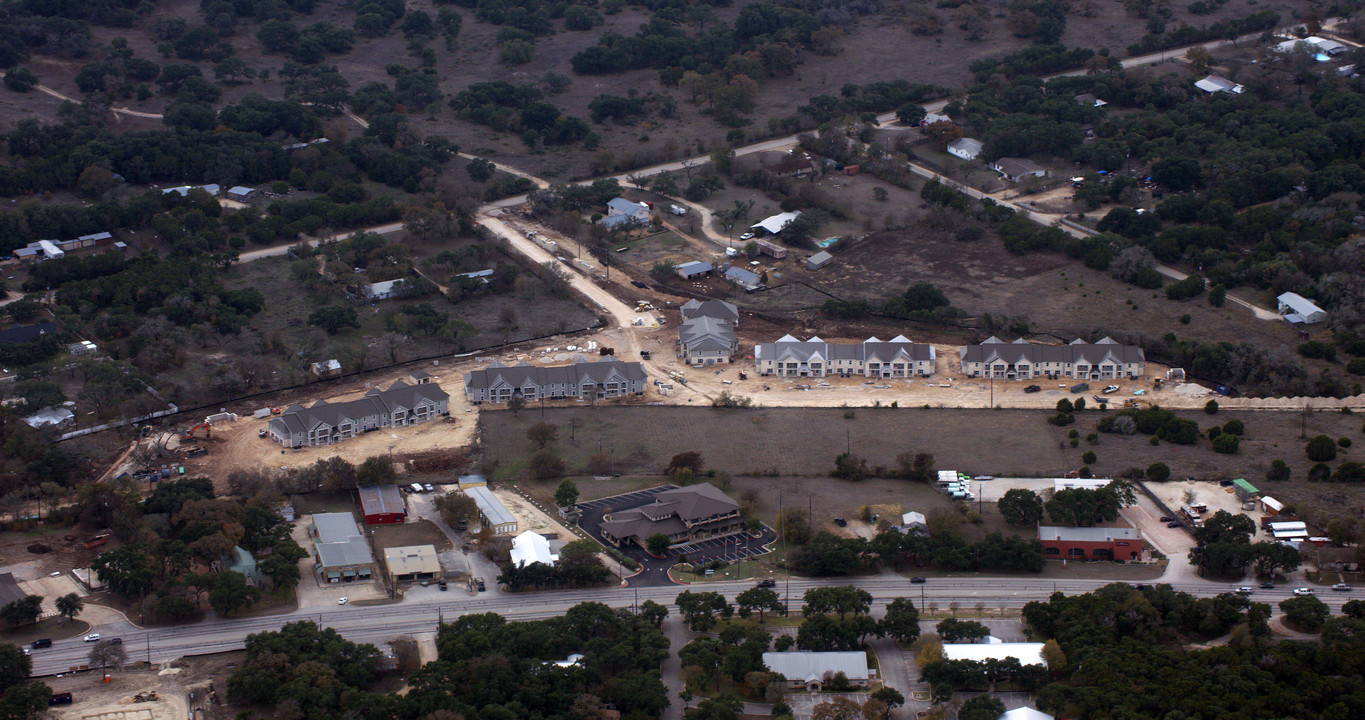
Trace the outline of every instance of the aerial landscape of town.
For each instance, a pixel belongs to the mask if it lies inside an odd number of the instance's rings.
[[[1365,459],[1365,261],[1365,2],[1181,0],[0,0],[0,309],[0,718],[74,720],[909,720],[1352,720],[1365,712]]]

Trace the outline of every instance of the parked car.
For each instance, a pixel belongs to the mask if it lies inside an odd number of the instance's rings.
[[[754,237],[754,233],[750,232],[746,232],[740,236],[739,240],[749,240]]]
[[[101,637],[99,633],[91,633],[84,636],[83,641],[88,643],[91,642],[95,642],[99,641]]]
[[[48,700],[48,705],[53,706],[71,704],[73,701],[72,693],[68,692],[51,694]]]
[[[772,588],[776,586],[776,581],[772,579],[765,579],[758,582],[757,587],[762,588]]]
[[[1338,583],[1333,585],[1332,585],[1331,589],[1335,591],[1352,591],[1352,586],[1348,584],[1344,583]]]
[[[926,578],[923,576],[913,576],[910,581],[913,584],[922,584],[926,582]]]
[[[448,583],[444,580],[440,580],[438,583],[438,587],[440,591],[448,591]]]
[[[434,491],[434,487],[431,483],[427,483],[423,485],[423,487],[426,492],[432,492]]]
[[[1260,584],[1260,588],[1265,589],[1275,589],[1276,587],[1274,582],[1265,582]]]
[[[847,527],[847,522],[844,518],[840,517],[834,518],[834,523],[840,527]]]
[[[1167,528],[1181,528],[1181,523],[1177,521],[1172,520],[1167,523]]]
[[[637,280],[632,280],[631,283],[634,286],[641,289],[646,289],[649,287],[644,283]]]
[[[1080,383],[1071,387],[1071,392],[1076,393],[1083,393],[1089,391],[1090,387],[1087,383]]]
[[[344,596],[339,598],[338,599],[337,603],[340,607],[340,605],[346,605],[349,600],[348,596]]]
[[[1223,479],[1219,481],[1219,485],[1225,487],[1232,486],[1234,482],[1230,479]]]
[[[476,582],[477,584],[477,588],[479,592],[485,592],[486,588],[485,582],[483,578],[477,578]]]
[[[1041,387],[1037,385],[1031,385],[1024,388],[1024,393],[1036,393],[1041,391]]]
[[[1301,587],[1293,590],[1293,594],[1297,596],[1302,596],[1315,594],[1314,593],[1313,589],[1306,587]]]
[[[1174,521],[1174,517],[1170,516],[1161,516],[1160,519],[1161,522],[1170,522]]]
[[[1120,389],[1120,387],[1116,385],[1107,385],[1102,391],[1103,394],[1112,394],[1118,392]]]
[[[681,206],[675,204],[669,206],[669,212],[676,216],[682,216],[687,214],[687,209]]]

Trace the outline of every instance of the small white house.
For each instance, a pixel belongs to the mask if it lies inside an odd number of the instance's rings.
[[[1037,177],[1042,178],[1047,176],[1049,171],[1044,167],[1030,160],[1023,158],[1006,157],[997,160],[991,164],[991,168],[1002,175],[1006,179],[1011,182],[1018,182],[1028,177]]]
[[[832,254],[827,251],[822,251],[811,256],[807,259],[806,266],[807,270],[813,271],[824,267],[832,262],[834,258]]]
[[[925,515],[919,512],[913,511],[902,514],[900,529],[902,533],[909,534],[913,533],[928,536],[929,532]]]
[[[947,147],[947,152],[951,155],[967,161],[975,161],[983,148],[983,142],[972,138],[960,138],[949,143]]]
[[[1286,292],[1277,297],[1278,309],[1279,313],[1291,324],[1313,324],[1321,322],[1326,319],[1327,313],[1312,302],[1294,292]]]

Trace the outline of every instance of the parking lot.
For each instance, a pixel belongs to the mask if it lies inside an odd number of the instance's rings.
[[[769,546],[777,537],[772,529],[765,526],[757,537],[747,533],[728,537],[715,538],[671,548],[664,558],[654,557],[638,546],[627,545],[620,548],[623,553],[641,563],[643,571],[628,580],[632,585],[649,587],[672,584],[667,569],[680,562],[702,563],[714,560],[733,562],[770,552]],[[611,497],[580,503],[576,506],[584,512],[579,524],[592,537],[605,545],[610,546],[601,535],[600,528],[604,515],[650,503],[658,493],[678,487],[668,484]]]

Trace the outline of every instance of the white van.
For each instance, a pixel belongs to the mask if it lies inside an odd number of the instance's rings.
[[[417,483],[413,483],[409,486],[413,493],[421,493],[425,491],[421,483]]]

